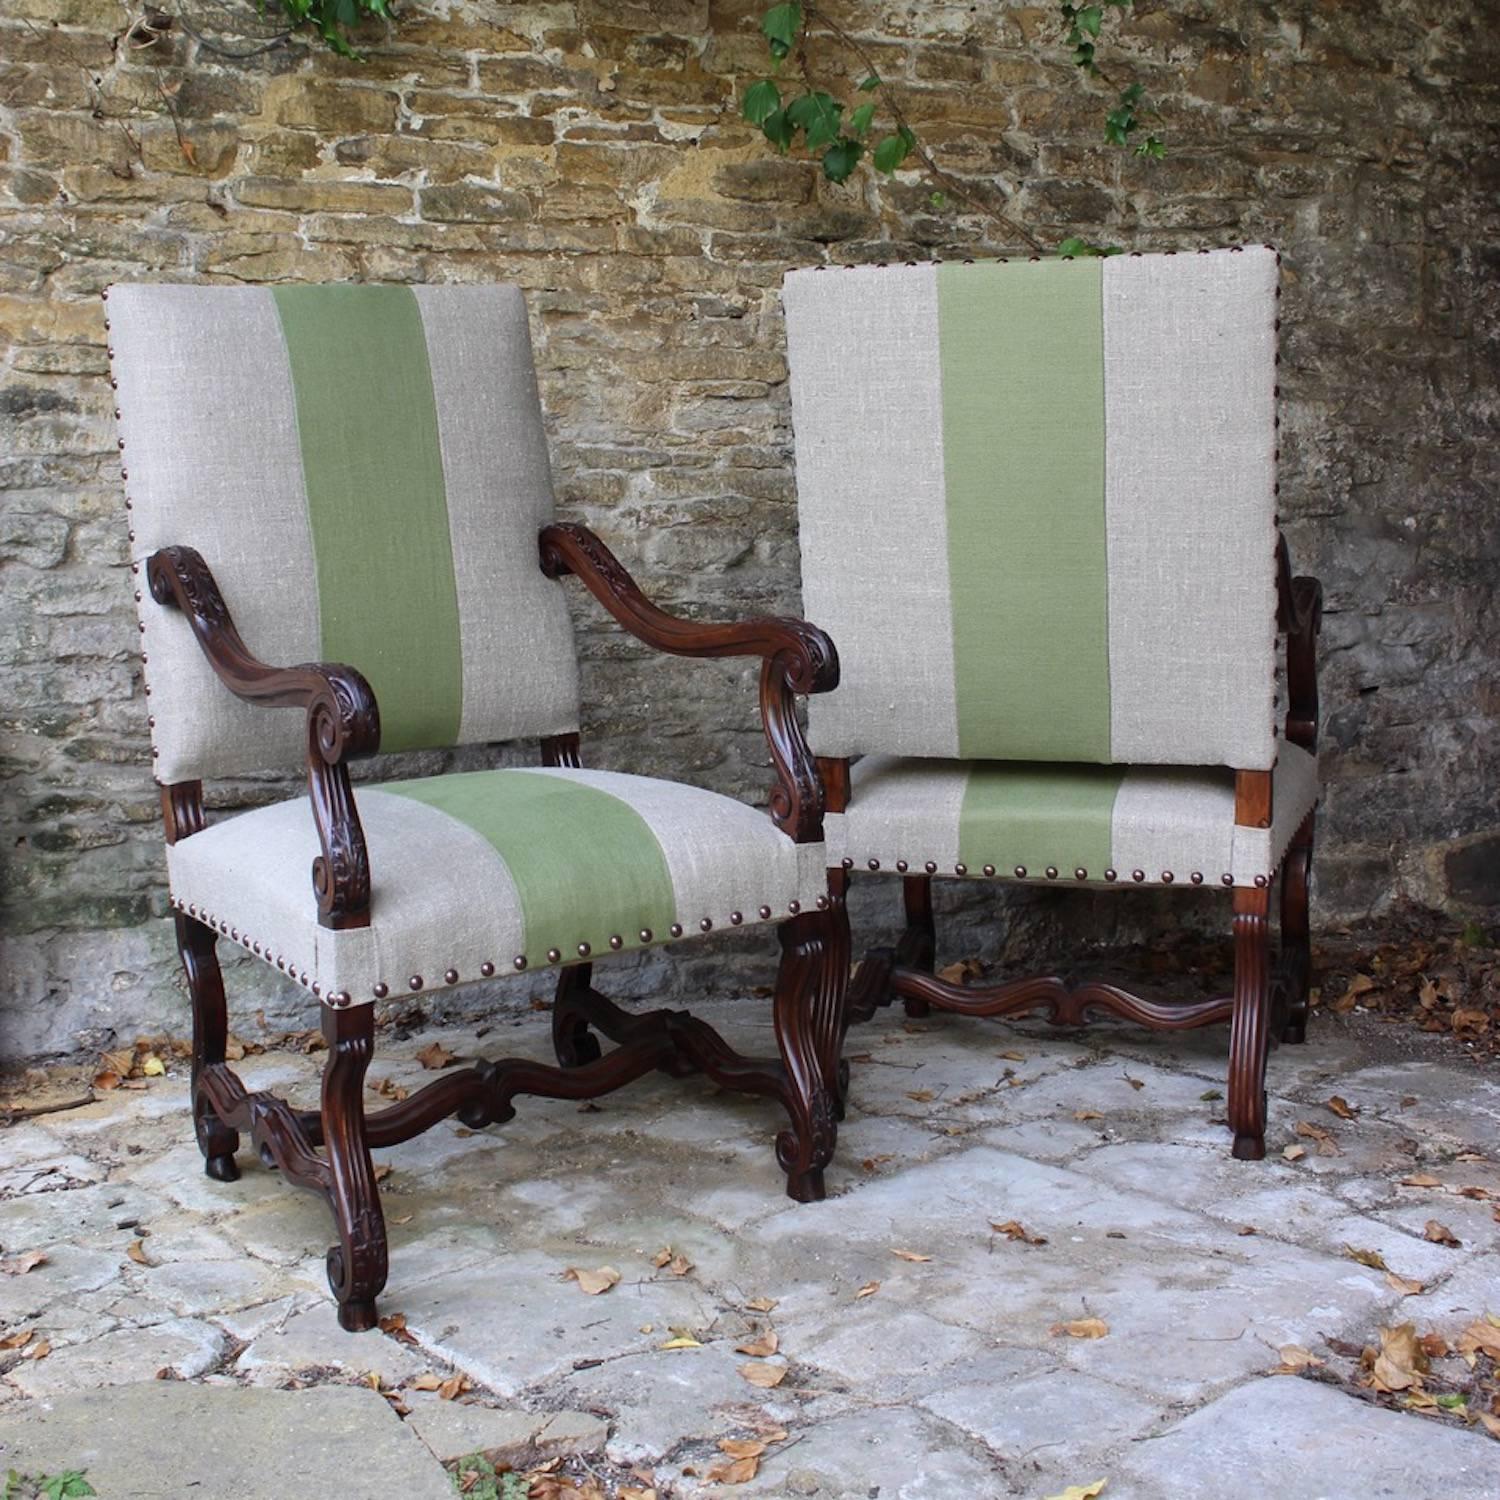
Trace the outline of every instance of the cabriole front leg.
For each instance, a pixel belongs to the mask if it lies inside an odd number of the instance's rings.
[[[322,1028],[329,1054],[323,1077],[321,1099],[321,1123],[328,1168],[327,1193],[340,1241],[327,1252],[327,1267],[330,1286],[338,1303],[340,1324],[350,1332],[366,1330],[376,1325],[375,1299],[385,1284],[387,1273],[387,1241],[373,1164],[370,1158],[363,1102],[364,1079],[373,1051],[373,1006],[368,1005],[339,1009],[324,1007]]]
[[[1233,1156],[1243,1160],[1260,1160],[1265,1156],[1266,1098],[1264,1085],[1271,1026],[1271,977],[1269,957],[1268,890],[1239,888],[1234,891],[1234,984],[1228,1086],[1228,1120],[1234,1135]]]
[[[830,898],[827,909],[794,917],[777,929],[782,951],[774,1004],[774,1025],[785,1075],[783,1102],[791,1118],[791,1127],[777,1135],[777,1160],[787,1174],[787,1195],[798,1201],[817,1201],[825,1197],[824,1170],[833,1155],[837,1133],[838,1094],[844,999],[849,966],[849,933],[846,909],[841,899]]]
[[[235,1156],[239,1143],[239,1134],[218,1116],[203,1086],[205,1069],[226,1061],[227,1011],[222,973],[216,954],[217,935],[211,928],[180,911],[174,913],[177,942],[191,999],[193,1030],[191,1093],[195,1135],[204,1157],[207,1176],[221,1182],[233,1182],[240,1176]]]

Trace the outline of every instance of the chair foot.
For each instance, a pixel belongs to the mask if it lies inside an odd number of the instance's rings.
[[[826,1193],[823,1169],[815,1169],[804,1173],[787,1175],[786,1195],[795,1201],[803,1203],[824,1201]]]
[[[353,1333],[369,1331],[377,1326],[378,1316],[374,1298],[364,1300],[352,1300],[338,1304],[338,1322],[345,1331]]]
[[[1264,1135],[1236,1134],[1233,1147],[1233,1157],[1240,1160],[1257,1161],[1264,1159],[1266,1153]]]
[[[236,1159],[232,1153],[225,1153],[205,1157],[205,1173],[209,1178],[222,1183],[231,1183],[239,1180],[240,1172]]]
[[[1240,888],[1234,892],[1234,921],[1235,967],[1231,1022],[1227,1116],[1235,1138],[1234,1154],[1237,1159],[1260,1160],[1264,1155],[1267,1103],[1264,1085],[1267,1056],[1271,1035],[1272,986],[1270,976],[1267,892],[1262,889]]]

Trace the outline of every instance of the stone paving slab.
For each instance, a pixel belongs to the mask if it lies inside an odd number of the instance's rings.
[[[780,1111],[691,1079],[651,1078],[592,1107],[525,1099],[509,1124],[469,1133],[450,1121],[409,1145],[380,1152],[392,1271],[380,1311],[405,1316],[403,1338],[339,1330],[322,1273],[331,1227],[325,1206],[243,1152],[237,1184],[203,1177],[179,1076],[0,1133],[0,1256],[36,1247],[48,1258],[26,1274],[0,1277],[0,1332],[33,1336],[0,1356],[0,1428],[76,1398],[109,1409],[144,1387],[232,1398],[278,1397],[282,1430],[320,1440],[318,1397],[359,1398],[376,1437],[351,1462],[358,1487],[392,1435],[445,1487],[437,1461],[464,1451],[581,1454],[594,1472],[652,1471],[661,1496],[815,1496],[820,1500],[1041,1498],[1107,1476],[1107,1497],[1237,1496],[1281,1479],[1259,1432],[1275,1427],[1291,1464],[1322,1422],[1370,1433],[1390,1471],[1462,1476],[1470,1454],[1500,1465],[1494,1440],[1407,1414],[1379,1411],[1331,1386],[1265,1377],[1281,1344],[1372,1343],[1377,1327],[1408,1319],[1450,1335],[1500,1303],[1500,1229],[1490,1200],[1458,1196],[1463,1186],[1500,1191],[1490,1080],[1442,1048],[1400,1065],[1335,1027],[1272,1059],[1272,1157],[1261,1163],[1234,1162],[1223,1123],[1223,1032],[1160,1037],[1108,1025],[1082,1038],[1041,1028],[886,1016],[852,1034],[856,1086],[824,1204],[791,1204],[771,1149]],[[750,1486],[710,1484],[720,1439],[755,1433],[785,1427]],[[371,1075],[418,1086],[432,1078],[415,1056],[434,1037],[462,1056],[473,1038],[440,1031],[379,1048]],[[248,1058],[246,1073],[315,1100],[319,1056]],[[763,1005],[704,1008],[743,1051],[774,1046]],[[769,1329],[778,1335],[775,1388],[751,1385],[735,1346]],[[548,1018],[538,1015],[481,1045],[545,1058]],[[1372,1248],[1425,1289],[1406,1298],[1344,1250]],[[610,1264],[622,1273],[614,1291],[586,1297],[564,1272]],[[1070,1338],[1053,1327],[1089,1315],[1109,1325],[1102,1339]],[[1293,1132],[1300,1118],[1334,1131],[1338,1155]],[[457,1404],[421,1388],[458,1373],[470,1386]],[[1463,1241],[1455,1250],[1424,1238],[1427,1217],[1449,1224]],[[410,1409],[406,1424],[365,1384],[373,1377]],[[1011,1219],[1045,1244],[1026,1244],[990,1227]],[[688,1262],[681,1276],[654,1262],[668,1245]],[[1336,1092],[1360,1111],[1346,1122],[1325,1107]],[[1162,1481],[1163,1452],[1190,1488]],[[1414,1171],[1438,1177],[1439,1187],[1402,1186]],[[1279,1148],[1301,1141],[1309,1154],[1289,1164]],[[1329,1500],[1381,1492],[1330,1488]],[[700,1347],[662,1349],[682,1333]]]
[[[452,1484],[418,1437],[396,1418],[387,1402],[367,1388],[333,1386],[292,1392],[216,1387],[175,1382],[116,1385],[111,1391],[61,1395],[23,1413],[0,1413],[0,1466],[33,1473],[81,1469],[103,1500],[178,1500],[199,1495],[205,1500],[279,1500],[327,1495],[359,1500],[453,1500]]]

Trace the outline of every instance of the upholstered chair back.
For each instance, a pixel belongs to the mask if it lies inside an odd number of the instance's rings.
[[[319,660],[352,664],[367,677],[379,702],[383,750],[439,747],[577,730],[578,688],[574,641],[561,587],[538,570],[537,533],[554,514],[550,475],[524,306],[515,287],[278,286],[271,289],[125,284],[111,289],[107,305],[142,627],[156,775],[164,783],[298,764],[305,758],[305,715],[243,704],[219,685],[182,612],[154,606],[144,585],[144,559],[161,546],[187,545],[203,554],[247,645],[260,659],[279,666]]]
[[[971,759],[1269,767],[1274,763],[1276,256],[1269,248],[1208,253],[811,270],[789,274],[784,287],[793,402],[805,613],[837,641],[842,685],[811,703],[811,743],[822,756],[873,752]]]

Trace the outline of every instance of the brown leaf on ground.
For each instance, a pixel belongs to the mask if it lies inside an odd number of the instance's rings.
[[[1441,1180],[1431,1174],[1423,1173],[1414,1173],[1399,1179],[1399,1185],[1417,1188],[1436,1188],[1442,1186]]]
[[[1436,1331],[1430,1331],[1422,1335],[1419,1341],[1423,1351],[1430,1360],[1447,1357],[1452,1351],[1445,1337]]]
[[[935,972],[937,978],[953,985],[963,985],[971,978],[980,977],[983,973],[983,967],[976,958],[967,958],[956,963],[947,966]]]
[[[1370,1372],[1370,1383],[1375,1390],[1385,1392],[1400,1392],[1421,1386],[1429,1367],[1429,1361],[1417,1336],[1414,1323],[1407,1322],[1396,1326],[1379,1328],[1380,1350],[1366,1350]]]
[[[381,1097],[390,1099],[395,1102],[400,1102],[408,1097],[409,1091],[389,1077],[384,1077],[378,1080],[372,1080],[367,1084],[367,1088]]]
[[[1100,1479],[1084,1485],[1071,1485],[1058,1494],[1048,1497],[1047,1500],[1093,1500],[1104,1492],[1108,1479]]]
[[[856,1301],[873,1295],[879,1291],[881,1283],[877,1280],[871,1280],[859,1288],[854,1295]]]
[[[1500,1364],[1500,1321],[1492,1314],[1487,1314],[1485,1318],[1476,1320],[1465,1328],[1458,1341],[1457,1350],[1460,1354],[1469,1355],[1482,1352]]]
[[[1316,1155],[1328,1157],[1337,1156],[1342,1154],[1331,1131],[1310,1121],[1301,1120],[1295,1123],[1295,1132],[1299,1137],[1312,1140],[1316,1143]]]
[[[1080,1122],[1103,1119],[1103,1115],[1099,1112],[1090,1110],[1079,1110],[1074,1112],[1072,1118],[1076,1121]]]
[[[1293,1144],[1284,1148],[1282,1154],[1284,1159],[1289,1162],[1295,1162],[1304,1158],[1307,1154],[1307,1148],[1300,1144]]]
[[[1348,1258],[1373,1269],[1389,1272],[1389,1268],[1379,1251],[1355,1248],[1346,1244],[1343,1248],[1343,1252]]]
[[[138,1238],[130,1242],[126,1249],[126,1253],[129,1259],[139,1265],[150,1267],[156,1264],[147,1256],[142,1239]]]
[[[990,1226],[991,1230],[1012,1241],[1019,1241],[1029,1245],[1040,1246],[1048,1243],[1046,1237],[1033,1235],[1016,1219],[999,1222],[991,1221]]]
[[[1324,1366],[1325,1361],[1315,1356],[1304,1347],[1296,1344],[1289,1344],[1281,1347],[1278,1351],[1280,1363],[1269,1372],[1273,1374],[1295,1374],[1305,1369]]]
[[[619,1500],[658,1500],[658,1493],[654,1486],[639,1487],[633,1486],[624,1486],[619,1491]]]
[[[920,1102],[924,1103],[932,1101],[935,1097],[932,1090],[924,1089],[906,1091],[906,1097],[916,1102]]]
[[[39,1361],[46,1358],[50,1354],[52,1346],[45,1338],[26,1347],[22,1357],[32,1361]]]
[[[1489,1190],[1478,1186],[1463,1186],[1454,1190],[1458,1196],[1478,1201],[1487,1201],[1498,1196]]]
[[[22,1328],[14,1331],[0,1338],[0,1350],[10,1350],[22,1347],[34,1337],[34,1330]]]
[[[752,1459],[761,1457],[769,1445],[768,1441],[763,1439],[747,1439],[729,1438],[720,1440],[717,1445],[719,1449],[732,1459]]]
[[[11,1275],[23,1275],[39,1266],[47,1263],[48,1257],[45,1252],[38,1250],[31,1250],[0,1261],[0,1273]]]
[[[467,1375],[460,1373],[440,1382],[436,1389],[441,1400],[451,1401],[473,1389],[473,1383]]]
[[[1336,1013],[1342,1014],[1351,1011],[1359,1003],[1360,997],[1375,989],[1376,984],[1373,978],[1364,974],[1356,974],[1350,981],[1343,993],[1329,1003],[1329,1009]]]
[[[415,1054],[416,1059],[426,1070],[442,1070],[458,1060],[456,1055],[450,1051],[438,1041],[434,1040]]]
[[[1109,1325],[1098,1317],[1090,1317],[1053,1324],[1049,1330],[1052,1336],[1064,1335],[1078,1339],[1097,1339],[1109,1335]]]
[[[905,1261],[913,1263],[924,1263],[932,1261],[933,1257],[927,1254],[904,1249],[893,1248],[890,1253]]]
[[[593,1270],[570,1267],[565,1272],[565,1279],[575,1280],[586,1295],[595,1296],[606,1293],[619,1283],[622,1274],[611,1266],[604,1266]]]
[[[1026,1055],[1018,1051],[1008,1050],[997,1054],[998,1057],[1004,1060],[1020,1062],[1025,1060]]]
[[[668,1351],[701,1348],[705,1346],[693,1336],[685,1334],[678,1334],[657,1347],[664,1351]],[[650,1332],[653,1325],[643,1325],[642,1332]]]
[[[748,1457],[725,1464],[716,1465],[709,1469],[705,1477],[711,1482],[729,1485],[737,1485],[747,1483],[756,1477],[759,1466],[758,1458]]]
[[[774,1330],[768,1329],[757,1337],[745,1340],[735,1346],[737,1352],[756,1358],[763,1358],[775,1354],[779,1347],[779,1336]]]
[[[407,1329],[405,1315],[399,1313],[379,1318],[378,1325],[380,1331],[407,1345],[415,1345],[418,1341]]]
[[[373,1167],[374,1182],[378,1183],[382,1182],[391,1175],[394,1169],[392,1165],[388,1163],[376,1163]]]
[[[864,1158],[861,1163],[862,1170],[868,1173],[876,1171],[878,1167],[894,1159],[894,1154],[883,1154],[875,1156]]]
[[[1452,1248],[1461,1248],[1461,1242],[1451,1229],[1435,1219],[1429,1219],[1424,1226],[1424,1237],[1429,1241]]]
[[[759,1361],[753,1361],[738,1366],[741,1377],[754,1386],[763,1389],[772,1389],[780,1385],[788,1373],[788,1368],[783,1365],[775,1365]]]
[[[767,1313],[775,1309],[778,1304],[776,1299],[764,1297],[758,1297],[749,1301],[745,1304],[746,1310]]]
[[[1341,1096],[1333,1095],[1326,1102],[1326,1108],[1340,1118],[1347,1120],[1354,1120],[1359,1113],[1358,1109],[1352,1106]]]
[[[1424,1283],[1419,1281],[1401,1276],[1397,1273],[1388,1271],[1386,1277],[1387,1284],[1402,1295],[1407,1296],[1419,1294],[1424,1290]]]

